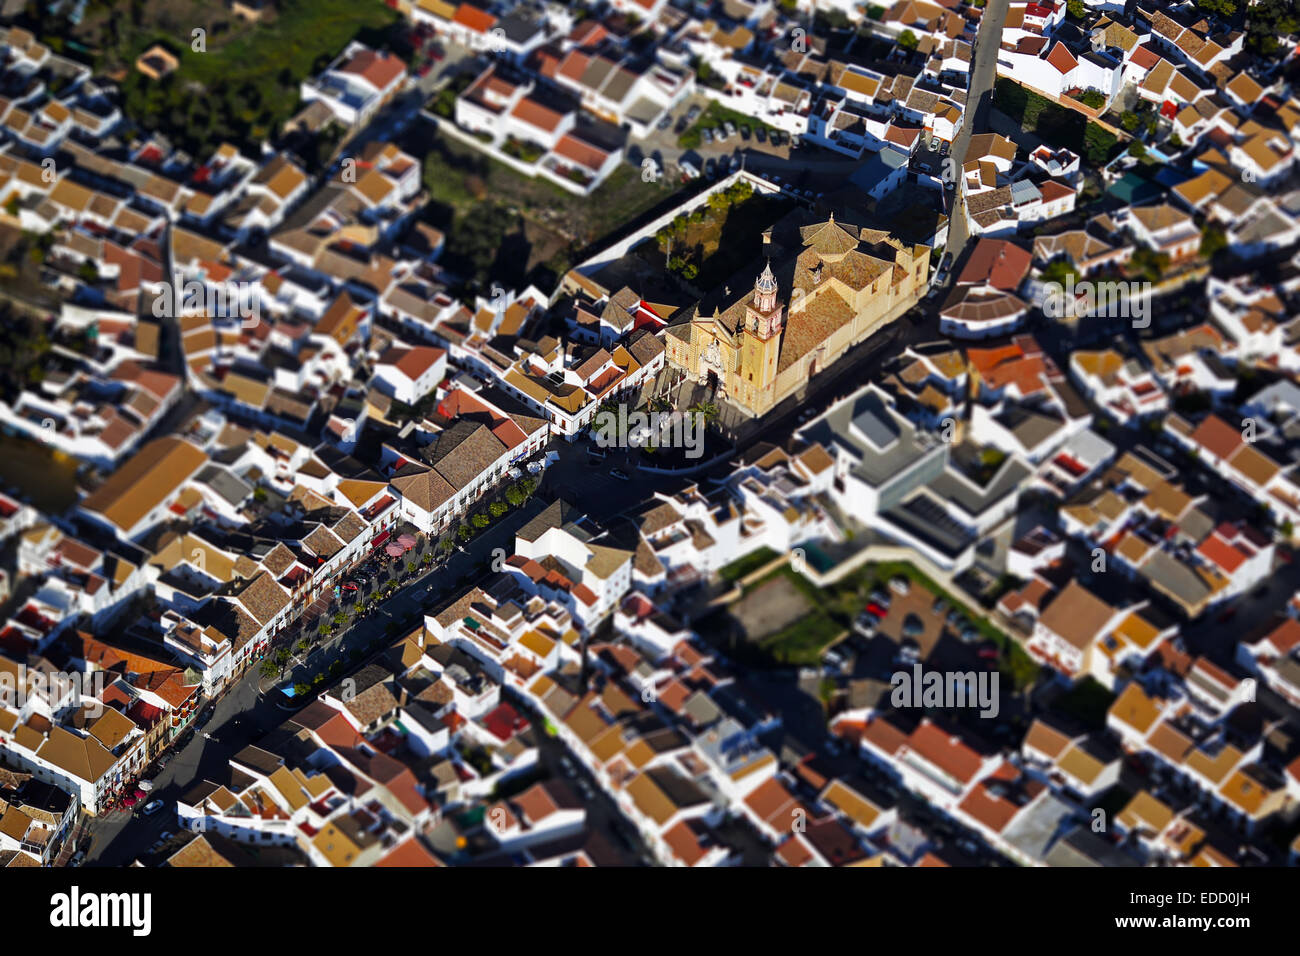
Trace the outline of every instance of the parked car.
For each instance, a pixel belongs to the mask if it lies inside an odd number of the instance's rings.
[[[678,164],[684,181],[690,181],[699,178],[701,174],[698,168],[688,162],[684,161]]]
[[[426,63],[417,69],[417,76],[421,78],[426,77],[431,72],[433,64],[431,63]]]
[[[966,627],[961,630],[959,634],[959,639],[964,643],[970,644],[978,641],[980,637],[980,632],[973,627]]]
[[[905,640],[900,646],[898,653],[898,658],[901,663],[908,665],[917,663],[920,659],[920,649],[914,640]]]
[[[873,601],[866,605],[865,610],[878,618],[883,619],[888,613],[887,608]]]
[[[701,107],[697,105],[693,105],[689,109],[685,117],[688,122],[692,122],[699,117],[702,111]]]
[[[144,816],[150,816],[154,815],[163,809],[164,805],[164,801],[160,799],[156,799],[145,806],[142,812]]]
[[[663,131],[669,128],[672,123],[672,117],[670,113],[666,113],[656,125],[656,127],[659,131]]]
[[[760,126],[756,129],[754,134],[757,141],[761,143],[766,141],[767,136],[765,128]]]
[[[887,610],[890,606],[891,599],[885,591],[877,588],[871,591],[869,598],[871,602],[876,604]]]
[[[902,636],[916,638],[925,632],[925,625],[921,618],[913,612],[906,615],[901,627]]]
[[[726,130],[721,127],[715,127],[712,131],[715,140],[719,142],[725,142],[728,137]]]
[[[991,642],[987,642],[979,647],[977,653],[979,658],[987,660],[997,660],[1001,655],[999,648]]]
[[[732,136],[737,135],[737,130],[734,124],[730,121],[726,121],[724,124],[724,129],[728,136]]]
[[[701,131],[701,139],[706,144],[712,144],[714,137],[713,132],[710,128],[706,128]]]
[[[87,856],[86,852],[83,850],[78,850],[73,856],[69,862],[69,867],[78,867],[83,864]]]
[[[610,476],[616,479],[625,481],[630,480],[630,475],[618,468],[615,468],[610,471]]]
[[[904,575],[897,575],[889,580],[889,588],[895,593],[901,595],[905,595],[909,593],[910,589],[910,581]]]

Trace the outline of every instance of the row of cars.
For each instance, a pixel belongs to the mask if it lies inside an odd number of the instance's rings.
[[[888,590],[877,588],[870,593],[868,602],[854,620],[853,630],[861,639],[870,640],[876,636],[879,624],[889,615],[892,601],[890,592],[900,596],[910,593],[911,583],[902,575],[890,579]],[[930,609],[932,614],[944,617],[944,625],[962,644],[980,645],[976,654],[981,658],[995,660],[1000,656],[1000,650],[991,642],[980,643],[983,635],[960,608],[952,607],[942,597],[936,597]],[[902,621],[899,630],[900,641],[899,662],[908,665],[916,663],[920,656],[918,638],[926,631],[926,624],[916,612],[908,612]]]

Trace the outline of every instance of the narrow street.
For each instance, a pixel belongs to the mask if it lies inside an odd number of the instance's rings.
[[[991,127],[992,93],[996,77],[997,54],[1010,0],[989,0],[981,20],[975,46],[965,113],[961,128],[949,154],[958,161],[958,175],[965,162],[971,138],[975,133],[989,131]],[[961,190],[955,188],[954,208],[950,212],[950,225],[946,252],[952,256],[953,269],[955,274],[970,237],[967,228]]]

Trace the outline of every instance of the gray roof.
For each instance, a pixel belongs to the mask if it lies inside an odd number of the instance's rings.
[[[955,503],[971,516],[978,516],[1010,494],[1015,494],[1034,471],[1016,456],[1009,456],[991,481],[981,489],[969,481],[959,477],[951,462],[942,474],[929,484],[930,489],[939,499]]]
[[[943,447],[918,434],[916,427],[888,406],[877,391],[871,390],[838,404],[803,430],[800,437],[828,448],[837,447],[855,460],[851,470],[854,476],[873,487],[882,486],[910,467],[929,455],[944,455]]]
[[[1032,860],[1040,862],[1046,857],[1052,845],[1064,827],[1069,825],[1073,812],[1072,807],[1049,791],[1044,791],[1043,796],[1019,813],[1003,831],[1002,836],[1005,841]]]
[[[1086,867],[1131,867],[1139,865],[1137,861],[1114,846],[1110,842],[1082,826],[1078,826],[1053,846],[1044,861],[1051,866]]]
[[[209,465],[200,471],[196,480],[206,484],[231,505],[240,505],[252,492],[252,487],[230,471],[217,465]]]

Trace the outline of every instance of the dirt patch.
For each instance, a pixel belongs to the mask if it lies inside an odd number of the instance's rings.
[[[741,625],[748,639],[757,640],[777,632],[806,616],[811,608],[810,604],[790,580],[783,576],[777,576],[749,593],[731,608],[731,614]]]

